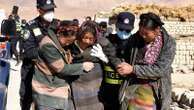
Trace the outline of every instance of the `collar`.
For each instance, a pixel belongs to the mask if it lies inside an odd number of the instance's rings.
[[[84,51],[85,50],[81,49],[81,48],[78,44],[76,39],[74,42],[77,47],[82,54]]]

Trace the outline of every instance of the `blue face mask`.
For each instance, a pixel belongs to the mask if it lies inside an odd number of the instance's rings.
[[[119,38],[123,40],[128,39],[131,35],[131,33],[128,33],[124,31],[118,31],[117,34]]]

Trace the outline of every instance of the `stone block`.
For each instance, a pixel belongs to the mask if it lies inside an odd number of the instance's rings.
[[[186,91],[186,92],[182,94],[180,99],[179,103],[183,104],[192,108],[193,106],[194,108],[194,92],[192,91]]]
[[[179,102],[183,93],[185,93],[185,92],[190,90],[183,88],[173,88],[172,91],[172,100],[176,102]]]

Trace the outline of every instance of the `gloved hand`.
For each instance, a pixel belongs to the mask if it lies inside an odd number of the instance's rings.
[[[96,44],[98,45],[94,45],[91,51],[91,54],[90,55],[98,58],[104,62],[107,63],[109,62],[107,57],[104,53],[100,44]]]

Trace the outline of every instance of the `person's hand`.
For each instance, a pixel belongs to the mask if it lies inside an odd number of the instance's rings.
[[[98,45],[94,45],[91,51],[91,54],[90,55],[98,58],[103,61],[103,62],[108,63],[108,59],[106,55],[104,53],[100,44],[96,44]]]
[[[94,67],[94,63],[90,62],[84,62],[83,65],[84,70],[87,72],[91,71]]]
[[[133,66],[132,66],[129,64],[125,62],[122,63],[117,66],[117,71],[121,76],[125,76],[131,74],[133,71]]]

